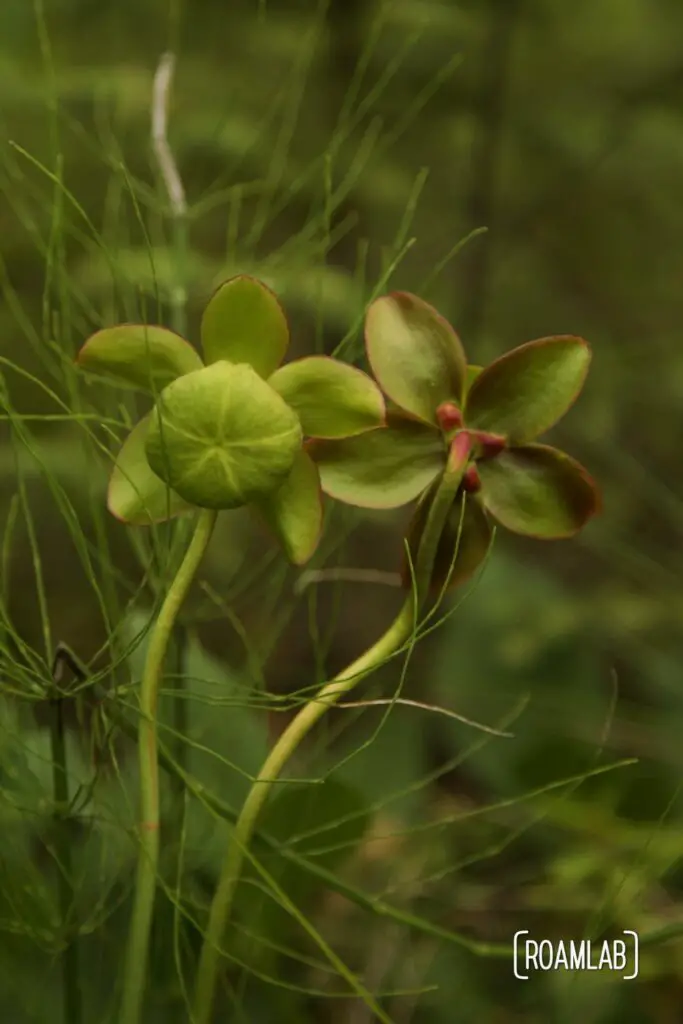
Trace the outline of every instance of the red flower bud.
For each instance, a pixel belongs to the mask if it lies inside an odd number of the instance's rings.
[[[441,429],[444,433],[448,433],[455,429],[460,428],[463,423],[463,416],[461,411],[455,403],[447,401],[439,405],[436,411],[437,420]]]
[[[481,490],[482,485],[480,477],[477,469],[476,464],[471,464],[467,469],[463,478],[463,488],[466,493],[474,494]]]
[[[490,432],[473,430],[471,433],[472,439],[476,446],[477,450],[477,458],[484,460],[492,458],[500,454],[507,447],[507,439],[505,436]]]

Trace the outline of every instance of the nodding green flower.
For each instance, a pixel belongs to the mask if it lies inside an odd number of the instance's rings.
[[[84,370],[150,393],[156,401],[153,410],[134,427],[117,455],[108,488],[108,509],[126,523],[147,524],[164,521],[200,508],[223,510],[249,505],[257,509],[281,542],[292,562],[306,562],[317,546],[323,517],[318,469],[302,446],[304,437],[338,439],[354,436],[385,423],[385,404],[381,391],[366,373],[327,357],[312,356],[281,365],[289,344],[289,328],[282,307],[272,291],[253,277],[237,276],[220,285],[206,307],[200,324],[202,359],[191,343],[162,326],[125,324],[98,331],[83,346],[76,360]]]
[[[356,438],[312,441],[306,447],[318,467],[323,491],[342,502],[366,508],[389,509],[420,499],[407,536],[413,555],[425,521],[431,496],[443,472],[450,444],[456,435],[466,431],[471,443],[470,461],[439,547],[433,583],[441,586],[457,552],[450,584],[461,583],[479,567],[490,545],[493,520],[515,533],[546,539],[572,537],[600,508],[597,488],[584,468],[564,452],[535,441],[565,414],[583,387],[591,357],[590,347],[581,337],[565,336],[542,338],[513,349],[484,369],[468,365],[462,343],[451,325],[430,305],[410,293],[397,292],[377,299],[368,309],[365,326],[367,356],[375,378],[389,400],[386,425]]]

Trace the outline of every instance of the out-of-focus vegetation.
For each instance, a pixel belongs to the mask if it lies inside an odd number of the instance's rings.
[[[678,424],[683,401],[683,6],[673,0],[395,0],[180,1],[6,0],[0,7],[0,520],[2,524],[3,695],[0,718],[0,1017],[11,1023],[59,1021],[64,947],[77,941],[86,1023],[113,1020],[135,860],[135,751],[112,710],[134,710],[147,626],[183,538],[171,530],[128,530],[104,511],[107,457],[139,411],[126,395],[80,382],[70,361],[89,332],[122,319],[185,324],[196,341],[198,314],[216,283],[235,272],[255,272],[279,292],[294,327],[293,355],[333,350],[362,364],[361,318],[371,295],[396,286],[420,294],[449,316],[477,364],[533,337],[570,332],[590,339],[595,355],[586,393],[552,438],[590,467],[605,491],[605,514],[576,541],[545,545],[500,538],[480,580],[402,667],[394,661],[358,690],[358,700],[397,694],[430,705],[339,709],[314,736],[296,774],[325,784],[278,795],[263,823],[267,832],[367,896],[363,907],[265,846],[257,855],[307,919],[397,1024],[516,1021],[679,1022],[683,1000],[683,823],[679,794],[683,757],[683,491]],[[197,784],[235,808],[292,706],[377,638],[397,609],[403,514],[353,513],[333,506],[314,574],[290,570],[261,531],[239,512],[223,516],[187,613],[166,690],[186,678],[185,721],[162,707],[164,743]],[[229,938],[220,1021],[364,1024],[375,1018],[308,933],[275,903],[254,870],[238,894],[238,926]],[[193,792],[185,799],[170,785],[147,1020],[182,1023],[203,921],[230,830]],[[513,979],[511,937],[521,927],[540,937],[583,938],[633,928],[646,936],[637,983],[602,972]],[[162,53],[176,55],[168,137],[188,196],[186,224],[175,220],[150,143],[152,81]],[[61,706],[66,717],[69,808],[56,806],[52,760],[55,708],[48,700],[52,656],[57,642],[68,643],[92,673]],[[72,906],[59,897],[66,849],[76,893]],[[337,579],[339,566],[383,572],[375,581]],[[496,736],[438,713],[438,707],[513,735]],[[397,917],[372,911],[379,898],[397,908]]]

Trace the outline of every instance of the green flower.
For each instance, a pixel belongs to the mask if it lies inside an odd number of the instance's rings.
[[[126,324],[100,330],[85,343],[76,360],[84,370],[145,391],[156,399],[154,409],[134,427],[118,454],[109,483],[107,508],[120,520],[141,525],[164,521],[200,508],[232,509],[249,504],[260,512],[294,563],[305,562],[316,548],[323,519],[318,469],[303,447],[303,438],[346,439],[385,423],[385,402],[377,385],[362,371],[326,357],[312,356],[281,365],[289,344],[288,323],[278,299],[263,283],[244,275],[222,283],[207,305],[201,321],[201,343],[204,360],[186,340],[164,327]]]
[[[598,511],[600,503],[595,485],[583,467],[563,452],[534,441],[564,416],[582,388],[592,355],[585,340],[570,336],[549,337],[527,343],[502,356],[485,369],[468,365],[462,345],[453,328],[433,307],[411,294],[399,292],[376,299],[367,312],[365,332],[368,359],[375,377],[390,402],[386,426],[347,440],[310,442],[306,448],[318,466],[323,491],[341,501],[360,507],[390,509],[420,499],[407,536],[414,555],[429,507],[429,499],[443,471],[450,444],[457,433],[467,432],[471,441],[471,459],[438,551],[434,581],[438,585],[447,575],[461,528],[459,547],[451,584],[462,583],[481,563],[490,545],[493,519],[513,532],[544,539],[571,537]]]

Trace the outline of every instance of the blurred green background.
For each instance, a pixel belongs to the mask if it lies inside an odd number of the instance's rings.
[[[234,272],[254,272],[277,289],[292,323],[292,355],[335,350],[362,364],[362,316],[372,295],[394,286],[421,294],[452,320],[475,364],[532,338],[571,332],[591,341],[595,358],[584,395],[550,439],[584,462],[604,490],[604,513],[576,541],[538,544],[500,535],[481,580],[451,603],[454,613],[413,652],[403,678],[395,661],[364,686],[357,699],[397,694],[432,706],[338,710],[315,734],[297,774],[327,781],[271,808],[271,832],[364,891],[449,933],[452,940],[360,908],[271,859],[269,869],[396,1024],[549,1022],[678,1022],[683,1018],[682,729],[683,517],[679,414],[683,401],[683,7],[678,0],[328,0],[117,0],[4,0],[0,8],[0,487],[4,685],[0,723],[0,1016],[9,1023],[59,1021],[60,950],[78,932],[87,1023],[112,1020],[134,860],[135,749],[83,686],[69,708],[70,831],[78,895],[66,926],[58,911],[48,702],[43,698],[55,643],[65,641],[131,709],[152,605],[183,535],[166,529],[129,531],[103,511],[108,458],[138,410],[129,396],[79,381],[70,361],[89,332],[122,319],[182,324],[196,341],[199,313],[215,285]],[[267,537],[239,512],[223,516],[188,609],[173,672],[188,678],[185,756],[191,775],[236,807],[297,692],[326,680],[380,635],[401,603],[396,579],[406,515],[332,509],[313,575],[288,568]],[[365,1024],[375,1018],[304,932],[265,894],[254,876],[243,888],[219,1021]],[[196,801],[188,800],[180,825],[170,809],[147,1020],[187,1021],[183,997],[228,831]],[[627,927],[646,935],[637,982],[602,972],[514,979],[508,948],[517,928],[539,938],[614,935]],[[167,134],[186,191],[188,215],[179,223],[165,191],[150,139],[153,80],[159,60],[169,50],[176,56]],[[512,734],[498,737],[439,713],[439,707]],[[585,777],[629,757],[637,762]]]

